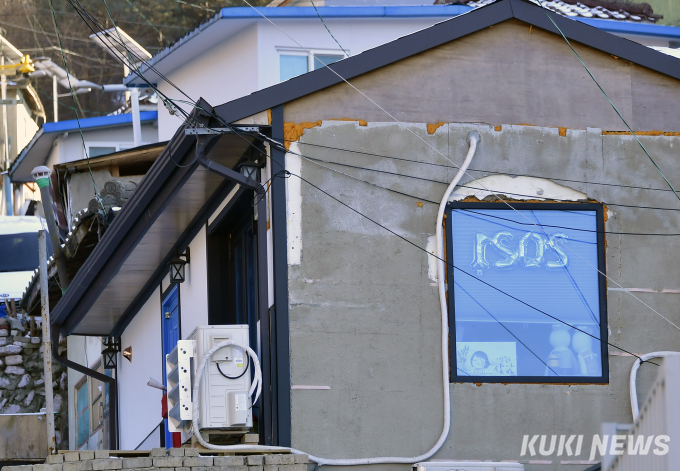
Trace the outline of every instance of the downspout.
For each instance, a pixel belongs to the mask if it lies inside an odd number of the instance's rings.
[[[67,367],[75,370],[109,385],[109,437],[111,449],[117,449],[118,444],[117,429],[117,384],[116,379],[62,357],[59,353],[59,345],[60,325],[52,324],[51,334],[52,350],[52,357],[58,362]],[[52,206],[52,201],[49,192],[49,176],[51,172],[47,167],[36,167],[32,173],[41,191],[43,207],[53,248],[58,274],[63,294],[69,285],[66,269],[66,260],[60,242]]]

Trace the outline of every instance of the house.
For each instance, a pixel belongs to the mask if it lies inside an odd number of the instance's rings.
[[[66,260],[66,269],[72,279],[103,237],[120,209],[124,207],[139,183],[167,144],[159,143],[129,149],[102,156],[56,164],[51,177],[54,193],[60,197],[53,199],[60,231],[65,235],[63,249]],[[64,427],[69,433],[67,440],[78,448],[91,450],[115,447],[115,442],[110,442],[109,388],[102,382],[70,368],[60,381],[60,389],[67,393],[69,401],[64,404],[67,419]],[[103,374],[111,375],[111,369],[107,368],[101,357],[102,339],[94,337],[70,336],[68,340],[68,350],[62,345],[68,360],[85,365]],[[40,274],[36,271],[29,277],[28,284],[19,303],[22,313],[41,313]],[[59,285],[56,262],[50,257],[48,264],[49,308],[54,309],[63,295]],[[93,180],[98,190],[98,198],[93,193]],[[2,411],[16,406],[9,402]],[[76,414],[75,404],[78,400],[81,405]],[[23,411],[33,412],[25,406]]]
[[[114,115],[46,123],[31,134],[31,138],[13,162],[9,174],[12,183],[25,189],[22,201],[27,209],[31,201],[40,200],[40,193],[33,183],[32,171],[36,166],[44,165],[51,168],[56,165],[83,160],[87,157],[94,158],[126,150],[134,147],[132,113],[123,113]],[[140,118],[142,145],[157,144],[157,112],[152,110],[140,111]],[[62,227],[66,228],[70,225],[66,219],[57,215]],[[102,176],[101,184],[109,178]],[[42,211],[41,206],[37,205],[36,211]],[[109,176],[118,176],[115,170]],[[83,207],[76,207],[75,211],[79,211]]]
[[[674,148],[679,144],[680,62],[672,57],[521,0],[501,0],[333,64],[215,107],[203,100],[179,128],[51,312],[53,328],[65,335],[120,339],[115,379],[119,448],[169,446],[161,419],[161,391],[147,386],[149,377],[161,381],[167,347],[202,325],[247,324],[263,368],[263,394],[254,411],[261,444],[288,446],[313,454],[319,464],[335,458],[404,457],[389,468],[407,470],[412,463],[429,459],[519,461],[532,470],[583,469],[600,461],[591,454],[591,441],[603,422],[630,423],[629,372],[638,354],[678,350],[677,277],[678,199],[555,28],[554,20],[619,110],[671,184],[679,170]],[[187,257],[185,282],[170,284],[168,263],[179,255]],[[657,365],[646,361],[637,380],[640,398],[647,396]]]
[[[3,84],[2,99],[7,101],[1,105],[0,124],[2,145],[2,169],[6,171],[22,149],[30,140],[38,128],[39,120],[45,121],[44,107],[36,89],[30,84],[25,71],[20,71],[25,56],[4,37],[0,37],[0,54],[2,61],[4,79]],[[23,214],[21,208],[26,190],[23,185],[13,185],[9,191],[10,182],[3,176],[3,196],[0,201],[0,213],[6,215]],[[14,202],[10,208],[6,203],[8,198]],[[6,126],[1,122],[7,119]]]
[[[271,86],[300,74],[317,69],[327,63],[351,56],[487,4],[490,0],[456,2],[448,4],[409,0],[327,0],[315,3],[316,9],[307,0],[286,2],[275,1],[263,8],[236,7],[222,9],[210,19],[172,45],[161,51],[139,68],[142,78],[133,73],[123,80],[129,86],[148,87],[149,82],[171,99],[186,100],[201,97],[212,103],[223,103]],[[601,5],[588,8],[581,4],[575,5],[559,1],[547,2],[547,8],[608,32],[651,47],[663,48],[666,53],[680,44],[680,28],[654,24],[656,17],[650,9],[640,11],[638,4],[622,2],[618,3],[629,10],[610,10],[602,6],[607,4],[606,0],[591,0]],[[169,140],[183,121],[162,105],[159,109],[159,141]],[[190,112],[190,107],[180,102],[177,105]],[[329,35],[324,25],[328,27],[334,36]]]

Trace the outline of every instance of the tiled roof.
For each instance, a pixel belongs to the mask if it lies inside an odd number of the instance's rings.
[[[547,9],[568,17],[577,17],[637,22],[655,22],[664,16],[654,14],[652,7],[646,3],[637,3],[619,0],[570,0],[530,0],[537,5],[542,4]],[[495,2],[497,0],[466,0],[453,2],[438,0],[434,3],[450,3],[461,4],[476,8],[484,6]]]

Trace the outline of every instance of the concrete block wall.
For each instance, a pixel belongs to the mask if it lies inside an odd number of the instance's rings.
[[[44,464],[17,466],[4,466],[1,471],[101,471],[118,470],[141,471],[308,471],[308,455],[278,454],[235,456],[209,456],[201,455],[198,449],[184,448],[157,448],[150,451],[149,456],[126,457],[111,456],[112,452],[105,450],[70,452],[49,456]]]
[[[42,341],[42,330],[34,327],[32,337],[30,327],[24,319],[4,317],[0,319],[0,414],[36,413],[45,407],[45,388]],[[64,366],[53,360],[52,364],[53,376],[52,386],[54,394],[55,433],[58,449],[68,449],[68,419],[66,413],[67,387],[67,374]],[[63,354],[66,349],[66,339],[56,348]]]

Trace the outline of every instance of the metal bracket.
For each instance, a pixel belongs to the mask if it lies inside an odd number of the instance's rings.
[[[259,132],[259,127],[251,127],[218,128],[193,128],[185,129],[185,135],[193,135],[212,134],[216,134],[235,133],[234,129],[236,129],[245,132]]]
[[[22,99],[3,99],[5,100],[0,99],[0,105],[11,105],[24,104],[24,100]]]

